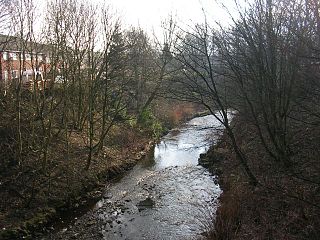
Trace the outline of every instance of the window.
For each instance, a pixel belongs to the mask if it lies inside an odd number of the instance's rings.
[[[7,81],[8,79],[8,71],[4,71],[4,80]]]
[[[12,73],[12,77],[13,79],[18,78],[18,71],[17,70],[13,70]]]
[[[7,52],[3,52],[3,60],[8,60],[8,56]]]
[[[9,57],[13,59],[11,60],[17,60],[17,54],[15,53],[10,53],[9,55],[11,56]]]

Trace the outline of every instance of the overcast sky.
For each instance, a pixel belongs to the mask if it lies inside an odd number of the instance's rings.
[[[205,10],[206,14],[210,20],[216,20],[227,21],[227,14],[215,0],[109,0],[112,6],[120,12],[118,13],[122,16],[125,23],[135,25],[139,24],[140,26],[148,29],[159,26],[162,20],[170,14],[177,15],[179,22],[187,23],[191,21],[196,22],[202,22],[204,18],[203,9]],[[224,3],[232,2],[232,0],[223,0]]]
[[[222,9],[221,4],[222,3],[226,5],[231,9],[234,5],[232,0],[106,0],[108,1],[100,0],[91,0],[90,2],[96,3],[101,6],[104,4],[112,6],[113,10],[119,14],[124,24],[136,26],[139,25],[149,31],[150,31],[154,28],[156,29],[160,27],[161,21],[165,19],[170,14],[176,16],[180,24],[183,23],[188,24],[192,22],[203,22],[204,17],[203,8],[207,16],[208,20],[212,21],[217,20],[223,23],[228,22],[228,14]],[[48,0],[34,0],[40,9],[45,9],[45,5]],[[240,0],[241,2],[246,0]]]

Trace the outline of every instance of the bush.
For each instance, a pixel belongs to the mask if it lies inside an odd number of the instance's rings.
[[[154,137],[160,137],[164,131],[162,124],[154,115],[150,109],[147,109],[143,111],[138,118],[138,123],[143,127],[148,129],[153,132],[152,133]]]

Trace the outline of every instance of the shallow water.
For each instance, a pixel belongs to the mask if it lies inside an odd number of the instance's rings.
[[[105,223],[102,232],[105,239],[184,239],[199,235],[204,229],[203,224],[205,216],[210,218],[210,214],[216,210],[217,200],[221,191],[213,176],[204,168],[198,165],[198,159],[200,154],[205,152],[208,148],[217,138],[221,129],[219,122],[212,116],[206,116],[193,119],[178,129],[174,129],[161,139],[160,143],[156,145],[152,154],[139,164],[127,175],[112,185],[106,193],[108,199],[104,199],[98,203],[97,212],[100,220]],[[108,209],[112,209],[111,213]]]
[[[204,168],[198,165],[198,159],[200,154],[205,152],[215,142],[222,130],[221,124],[212,116],[206,116],[193,119],[179,128],[174,129],[164,136],[144,160],[137,164],[134,169],[121,178],[112,182],[105,191],[104,196],[91,211],[78,219],[71,225],[50,238],[55,239],[128,239],[132,240],[153,239],[190,239],[198,237],[205,229],[205,224],[209,222],[217,208],[218,200],[221,190],[215,178]]]

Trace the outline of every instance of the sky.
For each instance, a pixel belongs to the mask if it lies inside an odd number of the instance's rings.
[[[110,3],[123,19],[124,23],[135,26],[139,25],[143,28],[150,30],[153,28],[158,28],[163,20],[170,14],[177,17],[178,21],[186,24],[198,22],[203,22],[204,18],[204,14],[202,9],[204,9],[208,19],[211,21],[216,21],[227,22],[228,15],[221,7],[221,2],[231,7],[233,0],[219,0],[220,4],[213,0],[109,0]],[[94,0],[97,2],[102,0]]]
[[[217,21],[222,22],[223,25],[227,23],[229,18],[225,10],[221,6],[222,3],[232,10],[234,0],[89,0],[88,2],[96,3],[99,6],[106,5],[110,5],[113,10],[120,16],[123,23],[128,26],[139,26],[151,33],[154,31],[160,31],[161,26],[161,22],[171,14],[175,17],[179,24],[188,24],[202,22],[204,21],[204,11],[209,22]],[[34,0],[40,9],[45,9],[45,5],[48,0]],[[246,0],[239,0],[240,2]]]

